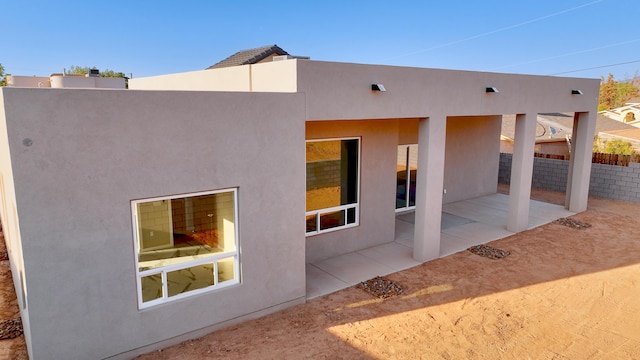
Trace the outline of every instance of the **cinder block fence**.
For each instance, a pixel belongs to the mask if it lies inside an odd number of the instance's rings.
[[[632,162],[627,166],[605,165],[596,163],[592,164],[589,195],[636,203],[640,203],[640,163]],[[569,161],[535,157],[534,162],[532,187],[561,192],[566,191]],[[512,154],[501,153],[498,179],[500,183],[510,184]]]

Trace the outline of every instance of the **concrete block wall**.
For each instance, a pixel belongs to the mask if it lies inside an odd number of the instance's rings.
[[[511,171],[511,167],[513,154],[511,153],[500,153],[498,180],[499,183],[510,184]]]
[[[589,195],[636,203],[640,203],[640,163],[630,163],[628,167],[599,164],[592,164]],[[567,178],[569,161],[540,158],[535,158],[534,163],[532,187],[562,192],[566,191]],[[500,165],[498,177],[498,182],[510,184],[512,154],[500,153]]]
[[[534,164],[532,186],[536,188],[541,188],[556,191],[566,191],[567,185],[568,169],[569,161],[541,158],[534,158]]]
[[[307,190],[322,189],[322,188],[340,186],[341,182],[341,170],[340,166],[341,162],[339,158],[338,160],[331,160],[311,162],[307,162],[306,167]]]
[[[590,195],[631,202],[640,203],[640,163],[630,163],[628,167],[599,164],[593,164],[591,174]]]

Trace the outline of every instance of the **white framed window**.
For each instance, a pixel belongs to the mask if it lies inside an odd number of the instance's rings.
[[[134,244],[136,256],[138,303],[140,309],[197,294],[223,288],[240,283],[240,266],[238,249],[237,202],[237,188],[226,189],[145,199],[131,201],[134,230]]]
[[[309,140],[306,143],[306,236],[314,235],[359,225],[360,145],[360,138],[339,138],[335,139]]]

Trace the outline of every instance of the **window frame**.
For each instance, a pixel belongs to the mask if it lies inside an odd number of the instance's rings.
[[[417,195],[414,195],[414,205],[410,205],[411,201],[410,186],[411,188],[411,152],[413,148],[415,148],[416,164],[416,175],[418,170],[417,168],[418,144],[416,143],[411,143],[409,144],[399,144],[397,148],[404,147],[405,149],[405,162],[406,170],[405,168],[406,179],[405,202],[405,206],[397,208],[396,206],[395,211],[396,214],[406,212],[414,211],[416,208],[415,202],[417,202]],[[396,187],[396,202],[397,200],[397,185]],[[416,189],[417,191],[417,184]]]
[[[308,211],[305,212],[305,218],[314,215],[316,216],[316,231],[305,232],[305,237],[309,237],[359,226],[360,211],[361,179],[362,137],[355,136],[357,137],[343,137],[329,138],[309,139],[305,140],[305,144],[315,142],[341,141],[346,140],[358,140],[357,151],[357,167],[356,202],[352,204],[342,205],[314,210]],[[322,230],[320,227],[320,217],[323,215],[339,211],[345,211],[345,224]],[[354,209],[355,213],[355,221],[352,223],[347,223],[348,211],[350,209]],[[306,171],[305,172],[305,186],[307,182]],[[306,204],[306,191],[305,194],[305,211],[307,207]],[[305,165],[307,164],[306,157],[306,148],[305,151]]]
[[[241,284],[239,234],[238,187],[228,188],[173,195],[130,200],[132,221],[134,260],[136,276],[136,288],[138,308],[140,310],[209,292],[220,290]],[[140,271],[140,247],[136,204],[166,200],[181,199],[206,195],[220,194],[221,193],[233,193],[234,233],[235,244],[233,251],[223,252],[216,254],[212,254],[177,263]],[[167,282],[168,273],[204,264],[213,264],[214,284],[209,286],[174,295],[169,297]],[[161,274],[162,284],[162,297],[144,302],[141,278]],[[233,258],[233,264],[234,278],[220,283],[217,276],[219,260],[223,260]]]

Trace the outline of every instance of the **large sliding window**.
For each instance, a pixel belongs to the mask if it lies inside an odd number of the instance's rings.
[[[416,191],[417,160],[418,150],[418,144],[414,145],[402,145],[398,146],[397,157],[397,180],[396,203],[396,212],[415,209]]]
[[[239,269],[237,223],[237,189],[234,188],[175,196],[170,196],[132,201],[136,258],[137,262],[138,297],[139,307],[143,308],[207,291],[226,287],[240,282]]]
[[[358,225],[359,219],[359,164],[360,138],[346,138],[344,139],[312,140],[306,142],[306,235],[312,235]]]

